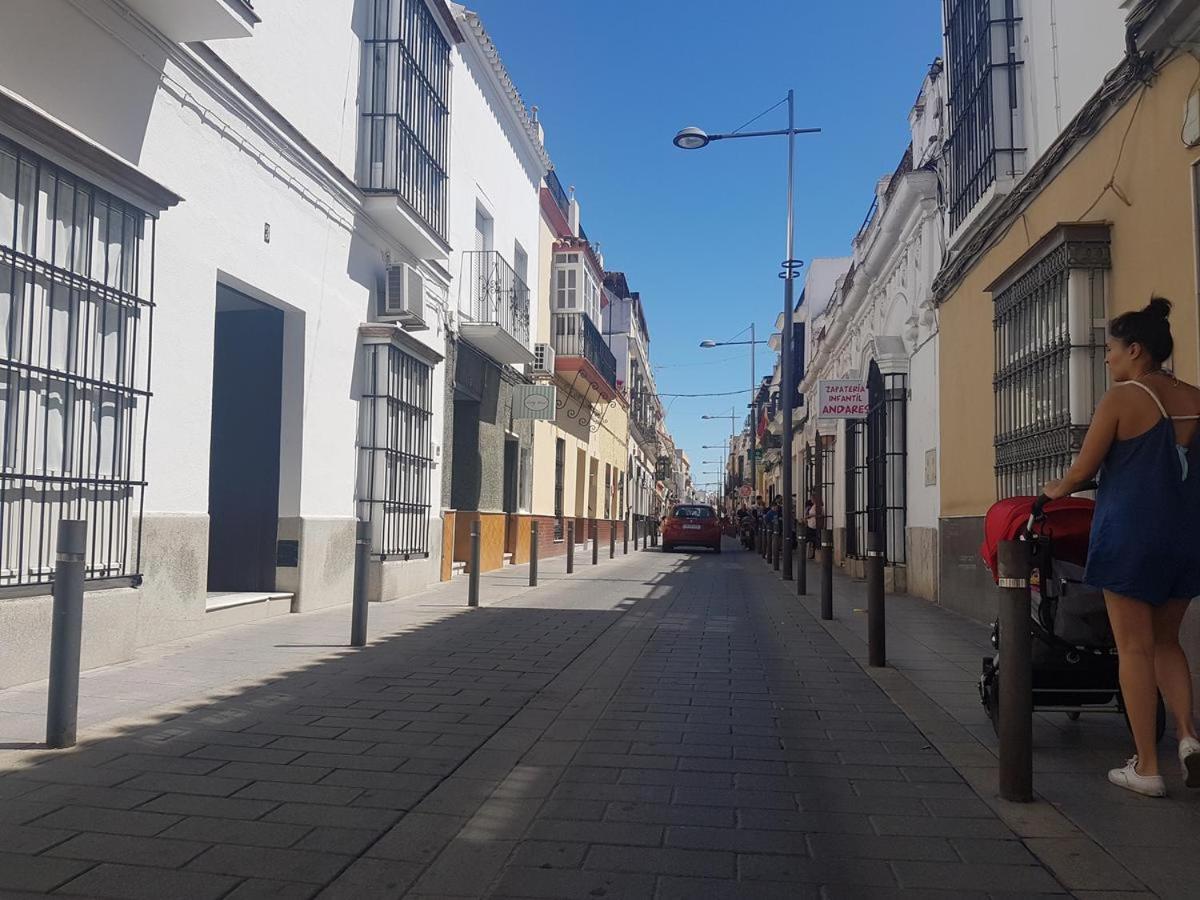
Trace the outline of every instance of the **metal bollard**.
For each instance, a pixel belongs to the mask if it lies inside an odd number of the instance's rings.
[[[821,593],[821,620],[831,621],[834,617],[833,612],[833,549],[832,530],[825,529],[821,531],[820,561],[822,578]]]
[[[591,528],[592,552],[592,565],[594,566],[598,564],[599,553],[598,530],[598,524],[593,521]]]
[[[802,532],[798,535],[796,559],[796,572],[797,594],[799,596],[807,595],[808,591],[807,586],[807,534]]]
[[[79,520],[61,520],[57,532],[57,556],[52,586],[53,604],[46,734],[46,746],[51,749],[69,748],[76,744],[83,606],[83,592],[86,539],[86,522]]]
[[[869,666],[878,668],[887,666],[886,645],[885,599],[884,580],[884,554],[882,536],[872,531],[867,537],[866,569],[868,602],[868,626]]]
[[[610,560],[615,558],[616,553],[615,550],[615,524],[611,519],[609,522],[609,556]]]
[[[998,564],[1000,645],[999,698],[999,784],[1001,798],[1015,802],[1031,802],[1033,797],[1032,717],[1033,711],[1031,600],[1029,580],[1032,561],[1029,542],[1006,541],[999,544]]]
[[[352,621],[350,643],[352,647],[362,647],[366,645],[368,612],[367,585],[371,538],[370,523],[360,519],[356,525],[355,558],[353,592]]]
[[[629,527],[630,521],[628,515],[624,521],[623,534],[623,555],[628,555],[629,549]]]
[[[774,527],[773,532],[773,541],[772,564],[774,571],[780,571],[782,558],[782,522],[777,522]]]
[[[529,586],[534,587],[538,586],[538,565],[539,551],[538,534],[539,526],[537,520],[532,520],[531,525],[530,550],[529,577]]]
[[[469,582],[468,607],[478,607],[479,603],[480,549],[480,523],[477,519],[472,524],[470,536]]]
[[[575,532],[575,522],[570,522],[567,526],[567,551],[566,570],[567,574],[572,574],[574,570]]]

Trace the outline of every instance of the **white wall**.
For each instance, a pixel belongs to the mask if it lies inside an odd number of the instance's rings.
[[[475,250],[475,212],[478,204],[493,218],[493,248],[512,266],[515,242],[519,242],[529,257],[528,285],[530,289],[530,344],[538,332],[537,318],[541,310],[540,291],[544,286],[538,276],[541,173],[530,153],[519,149],[523,137],[510,121],[509,101],[494,88],[489,63],[474,53],[469,42],[457,46],[452,55],[453,68],[450,166],[453,176],[450,181],[448,238],[453,250],[450,261],[451,277],[458,279],[462,270],[462,252]],[[459,303],[460,289],[457,285],[451,293],[451,306]]]
[[[386,250],[403,257],[405,251],[360,214],[354,194],[338,189],[340,174],[277,134],[266,137],[268,113],[242,110],[222,99],[187,49],[157,40],[114,12],[107,0],[87,4],[92,19],[66,0],[8,0],[0,33],[0,82],[133,163],[185,199],[160,217],[156,232],[154,350],[147,473],[146,512],[207,512],[215,293],[218,280],[285,311],[292,352],[286,383],[284,432],[299,441],[281,452],[303,485],[283,485],[298,497],[296,508],[281,507],[281,515],[353,516],[356,404],[353,394],[358,324],[372,317],[371,296],[382,276]],[[312,15],[296,16],[282,0],[265,0],[255,7],[264,19],[251,38],[219,42],[216,49],[297,126],[312,130],[309,138],[351,172],[357,138],[358,41],[351,19],[355,0],[327,0]],[[433,328],[419,335],[431,348],[443,346],[444,332],[434,316]],[[442,434],[442,403],[434,402],[433,434]],[[435,399],[443,392],[440,366],[433,381]],[[265,223],[271,226],[270,243],[263,242]],[[526,246],[535,253],[536,230]]]
[[[1044,153],[1083,105],[1099,88],[1106,74],[1120,62],[1125,52],[1125,10],[1121,10],[1119,0],[1024,0],[1020,4],[1020,55],[1023,60],[1022,99],[1029,156],[1026,162],[1026,170]]]

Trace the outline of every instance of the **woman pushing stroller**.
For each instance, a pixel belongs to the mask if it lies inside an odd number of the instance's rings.
[[[1146,308],[1111,320],[1105,359],[1114,384],[1098,406],[1077,459],[1062,480],[1046,484],[1043,494],[1050,499],[1065,497],[1100,475],[1084,582],[1102,590],[1118,650],[1120,684],[1137,752],[1124,766],[1108,772],[1111,783],[1146,796],[1166,796],[1156,752],[1156,712],[1159,691],[1174,718],[1179,740],[1178,753],[1187,786],[1200,789],[1200,746],[1193,717],[1192,683],[1187,658],[1179,642],[1180,628],[1190,600],[1200,594],[1200,389],[1180,381],[1163,367],[1173,354],[1169,301],[1155,297]]]

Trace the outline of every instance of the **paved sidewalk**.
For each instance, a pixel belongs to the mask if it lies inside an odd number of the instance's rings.
[[[1139,797],[1109,786],[1104,774],[1134,752],[1124,719],[1120,715],[1089,714],[1074,722],[1062,713],[1038,713],[1034,723],[1034,785],[1041,802],[1027,806],[1006,804],[996,798],[998,741],[980,701],[977,687],[983,655],[991,655],[989,627],[904,594],[887,596],[888,670],[867,670],[934,743],[1025,840],[1026,844],[1078,893],[1132,891],[1154,896],[1188,898],[1200,896],[1200,792],[1186,789],[1175,761],[1175,741],[1169,729],[1160,753],[1171,797],[1162,801]],[[835,578],[835,620],[825,625],[829,633],[863,665],[867,665],[866,587],[838,574]],[[819,617],[818,572],[809,568],[810,595],[801,602],[812,617]]]
[[[484,577],[484,608],[462,610],[465,583],[440,586],[415,601],[372,607],[372,645],[357,652],[338,647],[348,629],[348,609],[273,620],[190,641],[88,676],[87,705],[111,700],[118,719],[88,729],[76,751],[0,750],[0,894],[108,897],[688,897],[958,897],[1088,895],[1070,861],[1104,852],[1092,841],[1051,868],[1041,862],[1028,823],[995,805],[983,781],[987,751],[968,730],[898,670],[868,675],[854,658],[856,617],[847,606],[840,626],[826,629],[753,554],[696,555],[632,553],[593,568],[585,559],[568,579],[558,563],[543,564],[543,586],[528,590],[523,568]],[[29,732],[27,709],[0,718]],[[944,612],[914,606],[912,621]],[[1105,885],[1110,892],[1137,888],[1118,879]],[[147,710],[163,699],[184,704]]]

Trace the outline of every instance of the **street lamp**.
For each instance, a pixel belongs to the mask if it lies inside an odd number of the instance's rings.
[[[675,146],[687,150],[701,149],[713,141],[736,138],[784,136],[788,139],[787,215],[786,235],[787,253],[779,276],[785,281],[783,329],[781,335],[782,401],[783,427],[782,431],[783,483],[783,557],[780,563],[784,580],[792,580],[792,558],[791,545],[794,511],[792,493],[792,415],[795,386],[791,363],[792,350],[794,279],[802,263],[794,258],[794,148],[796,135],[820,132],[818,128],[798,129],[794,127],[794,91],[789,89],[787,96],[788,116],[788,129],[759,132],[737,132],[726,134],[708,134],[698,127],[690,126],[679,131],[674,139]]]
[[[755,340],[755,325],[752,321],[750,327],[751,337],[749,341],[726,341],[720,342],[709,340],[701,341],[699,346],[704,349],[708,349],[725,346],[750,346],[751,382],[751,401],[749,405],[752,411],[750,433],[750,478],[753,491],[757,489],[756,435],[757,425],[757,404],[756,400],[758,391],[755,364],[756,345],[770,342]]]
[[[704,420],[723,420],[728,419],[730,422],[730,433],[729,437],[723,439],[723,454],[726,460],[727,466],[731,449],[730,445],[736,428],[736,423],[737,417],[735,408],[731,408],[731,413],[728,415],[704,415],[700,418]],[[706,446],[702,449],[716,449],[716,446]]]

